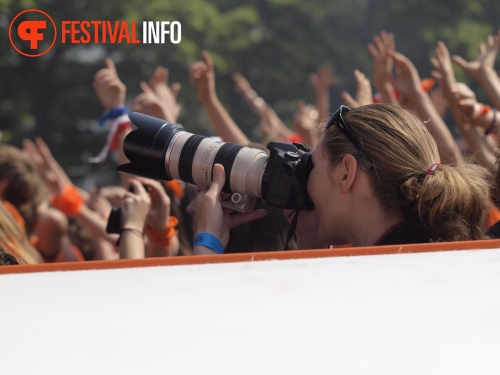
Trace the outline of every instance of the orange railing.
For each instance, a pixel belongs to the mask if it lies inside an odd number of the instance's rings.
[[[0,267],[0,274],[29,273],[40,272],[84,270],[109,269],[143,267],[202,264],[213,263],[223,263],[253,261],[274,260],[347,256],[378,255],[389,254],[410,253],[486,249],[500,249],[500,239],[494,240],[469,241],[397,245],[362,247],[344,247],[329,249],[282,251],[217,255],[191,256],[160,258],[137,259],[106,261],[95,261],[64,263],[49,263],[33,265],[7,266]]]

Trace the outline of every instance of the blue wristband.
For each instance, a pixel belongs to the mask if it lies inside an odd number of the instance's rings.
[[[194,243],[193,247],[200,246],[205,246],[209,248],[218,254],[223,254],[224,252],[224,247],[220,240],[217,237],[210,233],[206,232],[201,232],[203,233],[200,233],[195,236]]]

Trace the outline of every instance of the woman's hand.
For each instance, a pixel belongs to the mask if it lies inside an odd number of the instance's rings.
[[[161,183],[157,181],[149,179],[140,179],[150,197],[151,202],[151,206],[145,223],[154,231],[162,231],[168,225],[170,213],[171,201]]]
[[[169,74],[169,70],[159,65],[155,70],[148,84],[160,100],[165,106],[170,118],[166,118],[169,122],[176,123],[182,108],[182,106],[177,101],[177,97],[181,87],[181,83],[173,83],[170,87],[168,84]]]
[[[151,200],[149,195],[139,181],[135,179],[131,179],[130,182],[133,192],[127,192],[124,197],[121,207],[122,216],[121,217],[121,227],[136,230],[143,232],[144,225],[151,205]]]
[[[111,58],[107,57],[105,61],[106,67],[98,71],[95,76],[93,86],[101,104],[105,110],[110,110],[116,107],[123,106],[125,103],[126,87],[120,79],[119,79],[114,62]]]
[[[27,139],[23,140],[24,151],[27,153],[34,164],[38,172],[52,193],[59,194],[65,185],[71,185],[71,181],[60,164],[56,161],[47,145],[42,138],[36,138],[35,143]]]
[[[383,102],[388,103],[399,104],[397,99],[394,94],[393,79],[392,73],[394,64],[393,58],[390,53],[395,50],[395,40],[393,34],[382,31],[380,34],[373,37],[373,43],[368,43],[368,49],[373,62],[373,68],[374,76],[373,80],[374,86],[381,96]]]
[[[196,224],[195,233],[207,232],[212,234],[217,237],[225,248],[229,240],[229,232],[232,228],[241,224],[265,217],[267,214],[267,210],[259,210],[244,214],[230,215],[223,210],[220,197],[225,181],[225,172],[222,165],[216,164],[213,170],[213,180],[208,190],[200,191],[201,199],[199,199],[199,205],[196,209]]]
[[[331,86],[335,85],[335,77],[333,71],[329,67],[325,66],[318,69],[316,73],[310,74],[310,79],[316,92],[321,91],[329,90]]]
[[[143,92],[136,97],[134,103],[134,110],[141,113],[158,118],[169,121],[171,121],[172,116],[170,114],[166,105],[156,94],[150,86],[144,82],[141,82],[140,85],[143,91]]]
[[[396,74],[394,85],[398,91],[402,100],[400,104],[404,105],[413,104],[413,103],[419,95],[425,94],[421,86],[420,77],[418,71],[410,59],[400,53],[392,51],[389,54],[393,57],[395,66]]]
[[[200,102],[205,103],[211,99],[216,96],[215,85],[215,75],[213,62],[210,55],[207,51],[203,51],[202,54],[203,61],[196,62],[190,67],[189,72],[189,81],[191,85],[195,85],[197,87],[198,95]]]
[[[352,109],[361,106],[371,104],[373,103],[373,98],[372,91],[369,79],[361,72],[356,69],[354,73],[357,84],[357,91],[354,99],[347,91],[342,92],[341,97],[345,104]]]
[[[492,71],[500,46],[500,30],[494,35],[488,35],[487,45],[481,42],[479,49],[479,54],[476,60],[470,61],[469,62],[457,55],[453,56],[453,61],[467,74],[477,80],[481,79],[481,78],[487,70]]]

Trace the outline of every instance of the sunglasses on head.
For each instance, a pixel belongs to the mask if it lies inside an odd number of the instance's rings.
[[[342,116],[344,112],[347,112],[351,110],[350,108],[342,104],[337,111],[333,114],[325,126],[325,130],[329,128],[334,124],[339,128],[346,137],[356,148],[363,157],[365,161],[369,161],[366,153],[361,143],[352,133],[345,122]],[[365,163],[365,165],[369,171],[373,167],[369,167]]]

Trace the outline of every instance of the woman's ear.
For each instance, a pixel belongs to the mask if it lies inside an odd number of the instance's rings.
[[[339,170],[340,176],[340,185],[341,193],[347,193],[353,185],[356,176],[357,168],[357,161],[355,157],[350,154],[346,154],[339,165],[340,172]]]

